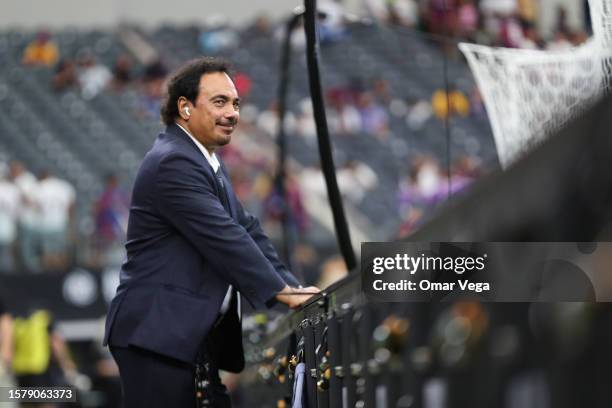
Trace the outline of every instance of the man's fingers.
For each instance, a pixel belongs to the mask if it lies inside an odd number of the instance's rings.
[[[318,287],[314,286],[310,286],[305,288],[300,289],[300,291],[316,294],[316,293],[320,293],[321,290]]]
[[[311,298],[315,295],[321,292],[321,290],[315,286],[311,286],[304,288],[292,288],[287,286],[284,290],[277,295],[277,299],[281,302],[284,303],[292,309],[295,309]]]

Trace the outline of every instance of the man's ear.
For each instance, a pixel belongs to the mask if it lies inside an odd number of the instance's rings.
[[[179,115],[183,120],[188,121],[189,118],[191,114],[191,104],[188,99],[182,96],[178,98],[177,102],[177,106]]]

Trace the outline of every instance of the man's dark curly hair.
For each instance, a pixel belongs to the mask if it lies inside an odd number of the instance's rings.
[[[190,61],[175,71],[168,80],[165,94],[161,104],[160,114],[162,122],[167,125],[173,124],[179,115],[178,108],[178,99],[182,96],[195,104],[198,97],[200,80],[202,75],[207,73],[222,72],[231,75],[231,67],[229,62],[225,59],[213,57],[202,57]]]

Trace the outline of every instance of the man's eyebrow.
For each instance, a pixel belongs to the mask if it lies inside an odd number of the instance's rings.
[[[219,99],[227,100],[230,98],[227,96],[222,94],[218,94],[211,97],[210,100]]]
[[[217,99],[222,99],[225,101],[227,101],[231,99],[231,98],[226,95],[222,94],[218,94],[210,98],[211,101]],[[239,103],[241,102],[241,98],[240,97],[236,97],[234,100],[235,103]]]

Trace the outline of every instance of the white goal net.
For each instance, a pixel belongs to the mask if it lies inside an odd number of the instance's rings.
[[[483,96],[490,120],[501,165],[504,169],[541,142],[548,136],[595,102],[606,92],[610,90],[610,76],[612,57],[612,0],[590,0],[594,37],[581,46],[561,51],[545,51],[496,48],[472,44],[463,43],[458,46],[466,57]]]

